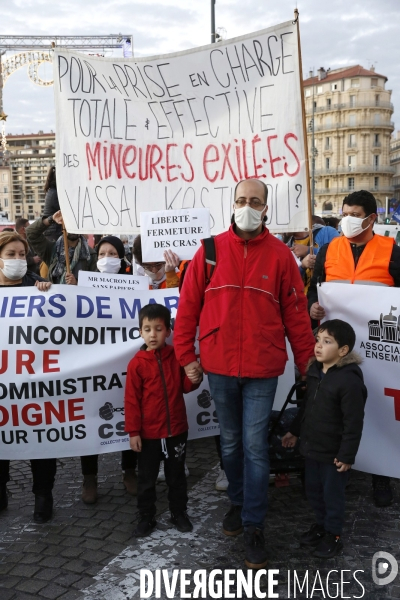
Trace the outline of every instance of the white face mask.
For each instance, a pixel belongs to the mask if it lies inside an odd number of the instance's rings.
[[[27,271],[27,261],[24,259],[2,259],[4,264],[3,268],[0,267],[1,271],[7,279],[15,281],[23,278]]]
[[[121,259],[114,257],[105,257],[97,260],[97,267],[100,273],[107,273],[114,274],[118,273],[121,267]]]
[[[345,237],[351,239],[359,235],[367,230],[373,223],[371,223],[367,228],[363,229],[362,224],[369,217],[363,218],[365,219],[350,216],[346,216],[342,218],[340,225],[341,225],[341,229]]]
[[[165,271],[165,267],[164,265],[155,273],[147,269],[143,269],[145,273],[152,281],[156,281],[161,280],[164,275]]]
[[[240,208],[235,208],[234,214],[235,220],[236,225],[243,231],[250,232],[255,231],[259,227],[262,222],[261,217],[263,211],[259,211],[249,206],[247,206]]]

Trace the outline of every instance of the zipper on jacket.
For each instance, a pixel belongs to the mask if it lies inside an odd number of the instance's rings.
[[[240,309],[241,323],[240,328],[239,351],[239,368],[238,377],[240,377],[240,371],[242,356],[242,326],[243,320],[242,316],[243,298],[243,292],[245,272],[245,264],[243,264],[242,277],[240,296]],[[244,262],[247,257],[248,248],[248,240],[246,240],[244,244]]]
[[[163,384],[164,396],[166,408],[167,423],[168,437],[172,436],[171,432],[170,417],[168,402],[168,398],[167,389],[165,378],[163,370],[161,358],[161,354],[159,354],[159,356],[156,355],[159,368],[162,381]]]
[[[205,335],[198,339],[199,342],[203,340],[213,334],[219,331],[220,327],[216,327],[218,328],[215,328]]]

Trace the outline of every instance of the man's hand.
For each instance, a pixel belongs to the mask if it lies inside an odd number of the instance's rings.
[[[190,363],[184,367],[185,372],[187,376],[192,383],[198,383],[199,381],[199,376],[202,377],[203,371],[203,370],[200,364],[196,361]]]
[[[311,306],[310,313],[310,317],[315,320],[319,320],[325,317],[325,311],[323,307],[317,302]]]
[[[33,257],[33,261],[36,263],[34,264],[38,264],[42,262],[42,260],[39,256],[36,255]]]
[[[298,437],[289,432],[285,434],[285,435],[282,439],[282,446],[285,447],[291,448],[295,446],[297,442],[298,438]]]
[[[340,467],[336,470],[339,472],[345,472],[351,469],[351,464],[344,463],[335,458],[334,460],[334,464],[338,467]]]
[[[179,265],[181,261],[177,254],[170,250],[166,250],[163,254],[165,262],[165,272],[169,272],[174,271]]]
[[[299,245],[301,244],[295,244],[291,249],[294,254],[299,258],[302,258],[309,254],[310,248],[309,246]]]
[[[52,282],[41,281],[37,281],[36,280],[35,285],[41,292],[45,292],[49,290],[52,284],[50,283]]]
[[[61,210],[60,210],[53,214],[53,218],[56,223],[60,225],[62,225],[64,224],[62,215]]]
[[[65,280],[68,285],[77,285],[77,281],[75,277],[72,273],[68,273],[70,274],[66,274]]]
[[[130,437],[130,445],[131,449],[135,452],[141,452],[142,448],[141,436],[134,436],[132,437]]]
[[[313,255],[309,254],[303,258],[301,262],[301,266],[305,269],[309,268],[310,269],[314,269],[316,259],[316,255]]]

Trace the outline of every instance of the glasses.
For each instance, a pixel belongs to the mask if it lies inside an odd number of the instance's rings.
[[[163,266],[166,264],[164,262],[160,262],[158,263],[142,263],[142,267],[145,269],[152,271],[155,269],[157,271]]]
[[[246,207],[244,206],[248,205],[252,208],[259,210],[266,205],[263,203],[255,199],[252,199],[247,202],[245,199],[237,199],[239,200],[235,200],[235,205],[239,208]]]

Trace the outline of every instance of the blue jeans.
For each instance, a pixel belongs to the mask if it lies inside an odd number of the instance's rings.
[[[269,468],[268,439],[268,425],[277,386],[278,378],[261,379],[233,377],[208,373],[210,391],[214,400],[221,431],[221,447],[223,464],[229,482],[228,493],[231,503],[243,506],[242,519],[244,527],[255,526],[263,530],[268,503]]]

